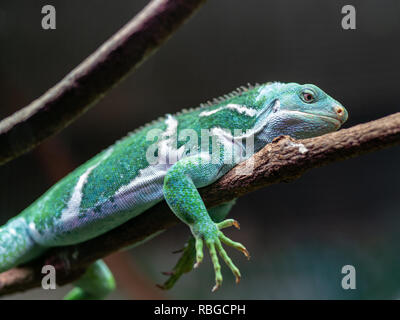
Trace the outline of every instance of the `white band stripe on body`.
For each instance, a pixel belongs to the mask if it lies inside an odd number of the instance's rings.
[[[222,110],[228,109],[236,111],[241,114],[244,114],[251,117],[255,116],[257,112],[257,110],[249,108],[243,105],[235,104],[227,104],[226,106],[222,106],[216,109],[209,111],[204,111],[199,114],[200,117],[209,116],[218,112]]]
[[[101,158],[96,164],[90,167],[80,176],[76,185],[68,202],[67,208],[63,210],[61,217],[61,221],[67,221],[72,218],[75,218],[79,214],[83,193],[82,195],[84,185],[86,184],[88,177],[93,170],[101,163],[110,156],[113,150],[111,147]]]

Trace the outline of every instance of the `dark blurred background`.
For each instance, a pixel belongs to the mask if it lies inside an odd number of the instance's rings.
[[[95,107],[72,125],[31,152],[0,168],[0,224],[17,214],[67,173],[133,129],[159,116],[198,104],[249,82],[281,81],[316,84],[345,105],[350,116],[345,128],[399,111],[400,29],[400,2],[396,0],[354,0],[350,1],[291,0],[246,1],[232,0],[211,0],[153,56]],[[236,286],[228,268],[223,267],[224,284],[218,292],[210,294],[215,279],[208,255],[199,269],[183,277],[172,290],[165,292],[155,288],[155,283],[160,283],[165,279],[159,272],[170,270],[179,256],[170,252],[181,248],[189,233],[187,226],[179,225],[140,247],[108,257],[107,261],[115,274],[120,289],[109,298],[135,299],[154,298],[313,299],[400,298],[399,192],[400,186],[400,148],[396,147],[310,171],[296,182],[272,186],[241,198],[230,215],[241,222],[241,231],[230,230],[226,232],[232,239],[245,243],[253,256],[249,262],[232,249],[228,251],[242,272],[242,282]],[[0,117],[4,118],[43,94],[136,14],[148,2],[140,0],[31,1],[25,0],[1,0],[0,8]],[[39,289],[8,297],[22,299],[59,299],[71,286],[51,291]],[[341,8],[348,3],[354,5],[357,12],[357,30],[343,30],[341,26]],[[47,4],[55,5],[57,15],[57,30],[41,29],[41,7]],[[343,290],[341,268],[346,264],[355,265],[357,290]]]

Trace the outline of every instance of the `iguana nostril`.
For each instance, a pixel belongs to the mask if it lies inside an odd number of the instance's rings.
[[[342,116],[344,113],[344,108],[339,106],[335,106],[334,109],[335,112],[340,116]]]
[[[335,105],[333,108],[333,110],[336,114],[336,117],[342,124],[347,121],[348,117],[348,115],[347,110],[343,107],[339,105]]]

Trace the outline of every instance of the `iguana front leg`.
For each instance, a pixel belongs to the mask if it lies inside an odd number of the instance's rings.
[[[164,272],[164,274],[170,277],[161,285],[157,285],[159,288],[167,290],[172,288],[182,275],[191,271],[193,268],[196,259],[195,238],[192,235],[186,243],[185,247],[178,252],[182,252],[181,256],[174,267],[171,272]],[[223,221],[229,213],[236,201],[236,199],[231,201],[208,209],[208,212],[212,220],[217,223]]]
[[[226,237],[220,230],[230,226],[238,226],[237,222],[231,218],[218,223],[213,222],[201,198],[197,188],[210,184],[217,178],[221,164],[215,164],[211,163],[208,153],[204,155],[194,156],[185,158],[179,161],[170,168],[165,177],[163,191],[165,199],[173,212],[184,222],[189,226],[195,239],[196,257],[196,261],[195,268],[199,265],[203,259],[203,242],[208,247],[215,272],[216,283],[212,291],[217,290],[222,283],[222,278],[221,269],[217,255],[218,252],[235,276],[237,284],[241,276],[238,268],[233,263],[222,246],[221,242],[233,247],[239,250],[249,257],[248,250],[241,244],[233,241]]]

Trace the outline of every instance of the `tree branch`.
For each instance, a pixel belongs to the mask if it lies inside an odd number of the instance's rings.
[[[400,144],[400,112],[392,115],[373,121],[311,139],[295,140],[286,136],[277,138],[252,157],[234,168],[218,181],[211,185],[199,190],[208,208],[241,196],[257,189],[277,183],[290,181],[299,177],[309,169],[317,167],[395,145]],[[74,281],[84,272],[86,267],[96,260],[142,240],[156,232],[163,230],[177,223],[178,219],[170,212],[166,203],[162,202],[137,217],[97,238],[72,246],[53,248],[42,257],[22,267],[15,268],[0,274],[0,295],[26,290],[30,288],[40,286],[42,275],[40,271],[43,265],[50,264],[55,266],[57,273],[57,283],[61,285]],[[251,164],[255,165],[251,174],[245,175],[240,174]]]
[[[118,83],[155,51],[203,4],[206,0],[153,0],[136,16],[56,85],[32,103],[0,122],[0,165],[7,162],[32,149],[46,138],[58,132],[75,120],[97,102],[110,89]]]

